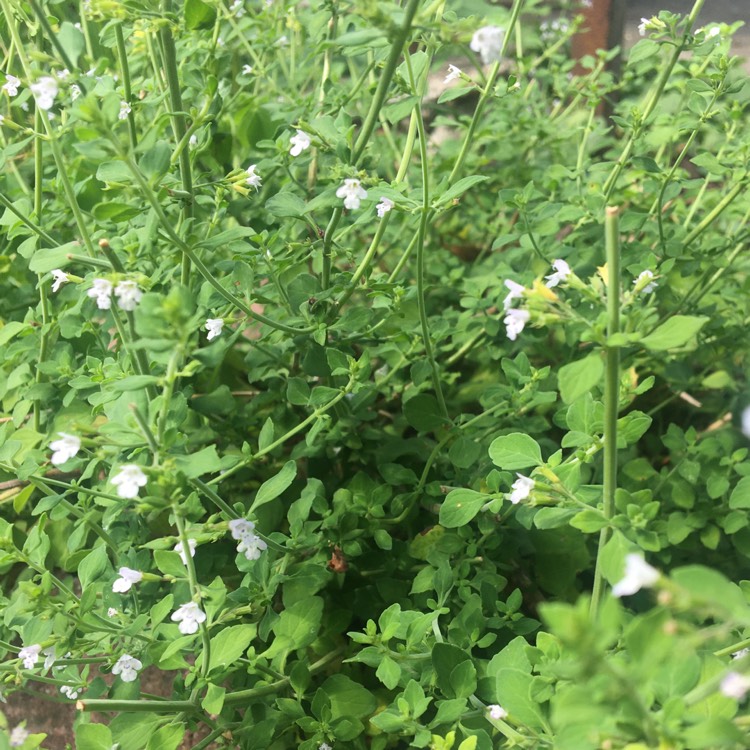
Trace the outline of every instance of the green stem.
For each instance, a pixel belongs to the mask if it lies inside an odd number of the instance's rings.
[[[153,209],[163,228],[170,238],[191,261],[198,271],[211,286],[225,299],[252,319],[280,331],[293,334],[305,334],[313,332],[316,327],[297,328],[272,320],[261,314],[257,313],[223,286],[218,279],[214,276],[186,242],[176,233],[144,175],[131,157],[127,155],[121,154],[125,162]]]
[[[617,486],[617,420],[618,416],[620,375],[619,366],[619,347],[608,344],[605,349],[606,365],[604,392],[604,428],[603,513],[608,522],[613,518],[615,507],[615,494]],[[607,334],[609,339],[620,331],[620,254],[618,228],[618,209],[608,206],[606,210],[605,223],[605,240],[607,272],[607,305],[608,317]],[[604,584],[602,569],[603,550],[610,537],[611,530],[609,524],[601,528],[596,562],[590,612],[592,619],[596,619],[603,594]]]
[[[388,93],[389,87],[408,37],[420,0],[408,0],[401,27],[396,32],[374,96],[359,135],[353,149],[352,163],[356,165],[363,154],[368,142],[377,123],[380,111]]]
[[[491,66],[486,84],[483,89],[465,136],[458,156],[448,179],[448,185],[452,185],[463,166],[467,154],[474,141],[474,135],[484,109],[490,96],[493,92],[500,68],[500,59]],[[514,0],[508,25],[503,41],[500,55],[501,59],[505,59],[507,50],[522,7],[525,0]]]
[[[654,110],[662,95],[673,70],[682,53],[688,36],[701,10],[705,0],[696,0],[692,9],[687,19],[681,43],[676,45],[652,92],[645,106],[641,122],[645,123]],[[612,171],[604,184],[603,189],[605,200],[608,201],[622,170],[630,157],[638,133],[632,131]]]
[[[177,373],[179,369],[182,358],[182,345],[176,347],[171,356],[167,368],[162,395],[162,401],[158,420],[156,441],[158,445],[164,445],[164,436],[166,429],[170,403],[177,378]]]
[[[688,235],[683,241],[683,248],[691,243],[709,227],[713,224],[715,220],[747,187],[747,175],[744,176],[738,183],[717,205]]]
[[[174,502],[172,510],[178,530],[181,547],[184,555],[192,601],[200,604],[202,596],[198,583],[185,525],[184,519],[181,514],[181,508]],[[202,652],[201,675],[206,676],[210,667],[210,639],[207,625],[205,621],[200,624],[201,637],[203,646]]]
[[[44,30],[48,38],[57,52],[60,56],[69,72],[74,72],[78,67],[72,62],[67,53],[49,24],[47,17],[37,0],[28,0],[41,26]]]
[[[206,485],[212,485],[220,483],[254,461],[273,450],[301,431],[308,425],[328,411],[346,396],[353,389],[356,377],[352,376],[347,384],[337,396],[323,406],[318,408],[304,420],[286,433],[281,437],[256,453],[240,462],[230,469],[209,481]],[[237,514],[232,513],[234,517]]]
[[[122,74],[124,97],[129,106],[132,101],[132,95],[131,82],[124,37],[122,30],[122,22],[117,22],[114,27],[115,31],[115,37],[120,69]],[[137,138],[134,114],[131,109],[127,116],[128,131],[131,150],[137,149]]]
[[[76,707],[79,711],[90,712],[90,711],[127,713],[140,712],[171,713],[182,711],[193,713],[200,710],[193,702],[186,700],[165,701],[153,700],[126,700],[88,699],[77,700]]]
[[[49,306],[46,285],[43,274],[37,274],[38,287],[40,300],[41,322],[35,379],[36,384],[41,383],[44,377],[41,365],[45,360],[47,355],[49,332]],[[43,207],[43,141],[37,137],[34,147],[34,218],[41,223]],[[33,400],[33,414],[34,428],[36,432],[41,432],[41,404],[39,398]],[[41,125],[42,114],[38,107],[35,107],[35,130],[39,132]],[[40,247],[40,239],[37,235],[36,243],[37,251]]]
[[[433,351],[426,308],[425,271],[425,243],[428,219],[430,214],[429,175],[429,165],[427,151],[427,139],[421,107],[421,96],[415,104],[414,114],[416,114],[422,176],[422,190],[423,202],[418,230],[416,274],[418,307],[424,350],[430,365],[433,385],[441,413],[444,418],[448,419],[448,412],[443,393],[438,366]],[[406,62],[412,90],[416,93],[419,89],[413,73],[410,54],[406,53]]]
[[[187,127],[181,94],[174,39],[170,27],[166,25],[160,29],[160,37],[164,56],[166,76],[170,98],[172,125],[176,141],[178,144],[185,138]],[[183,148],[179,155],[181,183],[183,191],[190,196],[183,208],[183,219],[190,219],[193,215],[194,198],[193,189],[193,182],[189,150]],[[190,257],[183,253],[181,269],[181,283],[185,286],[189,286],[190,274]],[[165,11],[169,11],[170,1],[166,0],[162,4]]]
[[[61,244],[45,231],[37,224],[27,217],[11,202],[2,194],[0,194],[0,204],[16,216],[23,224],[29,228],[42,239],[44,239],[50,246],[55,247]],[[36,195],[35,202],[36,204]]]

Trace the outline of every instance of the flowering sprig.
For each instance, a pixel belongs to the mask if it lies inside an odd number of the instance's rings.
[[[343,199],[345,208],[351,210],[356,210],[360,208],[361,200],[366,199],[368,195],[367,191],[362,187],[359,179],[354,178],[344,179],[344,183],[336,190],[336,197]]]
[[[81,440],[77,436],[62,432],[58,432],[59,439],[50,443],[50,449],[54,450],[51,459],[51,463],[57,466],[65,463],[76,456],[80,449],[81,445]]]

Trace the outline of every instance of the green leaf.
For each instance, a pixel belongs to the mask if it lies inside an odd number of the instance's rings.
[[[217,453],[215,445],[210,445],[195,453],[185,456],[174,456],[175,464],[178,470],[184,473],[187,478],[196,478],[206,473],[213,473],[218,472],[221,468],[221,460]]]
[[[674,315],[641,341],[645,347],[654,351],[662,351],[683,346],[696,335],[709,319],[705,316],[696,316]]]
[[[209,674],[217,669],[233,665],[238,666],[237,662],[257,634],[257,626],[250,624],[227,627],[211,638],[211,645],[209,667]]]
[[[182,562],[178,553],[171,550],[154,550],[154,562],[157,567],[163,574],[173,576],[176,578],[182,578],[186,576],[186,569]]]
[[[456,668],[465,662],[471,662],[471,657],[465,651],[458,647],[447,643],[436,643],[431,651],[433,668],[435,669],[438,686],[447,698],[458,698],[467,696],[456,694],[451,676]],[[464,677],[458,674],[456,679],[459,684],[463,684]]]
[[[377,700],[373,694],[359,683],[342,674],[331,675],[322,685],[321,688],[329,698],[332,720],[344,716],[350,716],[360,719],[365,716],[373,714],[377,708]]]
[[[149,739],[146,750],[176,750],[181,745],[185,732],[185,724],[169,724],[169,725],[158,728]]]
[[[71,254],[76,254],[81,252],[81,245],[76,240],[55,248],[43,248],[34,253],[29,263],[29,269],[36,273],[46,273],[58,268],[63,268],[70,263],[68,256]]]
[[[209,714],[219,715],[223,707],[226,692],[226,688],[213,684],[209,684],[205,696],[201,702],[201,707]]]
[[[450,680],[453,696],[447,697],[463,698],[467,698],[475,692],[477,687],[477,678],[476,669],[471,661],[464,661],[456,666],[452,671],[450,675]]]
[[[474,518],[484,505],[492,499],[490,496],[468,489],[455,489],[450,492],[441,505],[439,519],[440,524],[447,528],[456,528],[467,524]]]
[[[297,473],[297,466],[295,461],[290,460],[282,468],[279,473],[262,484],[250,508],[250,512],[257,510],[257,508],[275,499],[285,491],[292,483],[296,477]]]
[[[174,603],[174,595],[170,593],[164,597],[161,601],[152,606],[149,613],[151,627],[154,628],[161,623],[172,610]]]
[[[58,40],[73,65],[77,65],[78,58],[85,48],[85,39],[81,31],[71,22],[65,21],[60,24],[60,30],[57,35]]]
[[[108,387],[115,392],[125,392],[139,390],[158,383],[160,379],[158,377],[149,375],[131,375],[113,383]]]
[[[592,354],[580,360],[563,366],[558,372],[558,386],[563,403],[570,404],[580,396],[588,392],[599,383],[604,372],[604,364],[599,354]]]
[[[416,429],[423,432],[433,431],[445,423],[445,420],[441,413],[437,400],[432,394],[420,393],[404,403],[403,408],[404,416],[409,424]]]
[[[10,321],[0,328],[0,346],[4,345],[22,331],[27,330],[31,330],[31,325],[17,321]]]
[[[437,103],[439,104],[456,99],[468,93],[476,90],[476,86],[467,86],[457,86],[444,90],[440,95]]]
[[[123,161],[117,160],[101,163],[97,169],[96,176],[99,181],[109,184],[130,184],[133,178],[129,169]]]
[[[216,17],[216,12],[215,8],[201,0],[186,0],[184,8],[185,24],[187,29],[193,30],[204,28],[210,28],[214,25]]]
[[[274,442],[275,429],[273,420],[269,417],[268,417],[260,431],[258,441],[258,446],[260,451],[265,449]]]
[[[111,569],[107,553],[106,547],[102,545],[92,550],[80,563],[78,567],[78,576],[83,590],[86,590],[91,583],[99,581],[107,575],[111,573]]]
[[[401,674],[401,667],[390,657],[385,654],[376,670],[376,676],[389,690],[393,690],[398,684]]]
[[[306,210],[306,205],[303,199],[292,192],[284,191],[276,194],[269,198],[265,203],[265,207],[275,218],[302,218]]]
[[[458,197],[475,185],[489,179],[487,176],[476,175],[472,175],[463,178],[458,181],[437,199],[432,205],[436,207],[451,201]]]
[[[490,444],[489,455],[495,465],[502,469],[512,471],[542,464],[541,450],[537,442],[531,437],[523,433],[512,433],[497,438]]]
[[[78,723],[75,730],[76,746],[77,750],[111,750],[113,743],[112,734],[109,727],[103,724],[82,724]]]
[[[172,149],[166,141],[157,141],[141,158],[139,162],[139,167],[152,184],[156,183],[169,171]]]
[[[734,488],[730,496],[729,503],[730,508],[735,509],[746,509],[750,508],[750,476],[744,476],[737,484]]]
[[[272,628],[276,638],[264,655],[269,658],[293,649],[301,649],[311,644],[316,638],[321,622],[323,607],[323,601],[321,597],[313,596],[301,599],[290,607],[282,611]]]

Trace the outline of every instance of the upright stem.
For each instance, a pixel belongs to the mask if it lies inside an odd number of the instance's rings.
[[[607,309],[608,315],[604,395],[604,429],[603,512],[608,522],[614,515],[617,480],[617,426],[620,376],[619,367],[619,347],[610,345],[611,337],[620,331],[620,255],[618,229],[618,208],[607,206],[605,218],[605,239],[607,278]],[[592,619],[597,616],[603,593],[602,560],[604,548],[610,537],[611,529],[608,525],[603,527],[600,533],[590,611]]]
[[[411,28],[420,0],[408,0],[402,24],[395,36],[376,91],[367,114],[366,118],[353,149],[352,162],[356,165],[361,157],[378,120],[379,113],[387,95],[390,84]]]
[[[41,383],[43,376],[41,365],[46,358],[49,332],[49,307],[47,295],[47,287],[42,273],[37,276],[42,322],[40,332],[38,356],[35,379],[35,383]],[[43,141],[37,137],[34,146],[34,215],[36,222],[41,224],[42,214],[43,158]],[[38,396],[33,403],[33,410],[34,428],[36,432],[41,432],[41,405]],[[39,132],[41,125],[42,114],[38,107],[35,107],[35,129]],[[37,250],[41,246],[40,237],[37,235],[36,244]]]
[[[427,225],[430,214],[429,169],[427,150],[427,140],[421,108],[421,96],[415,105],[414,113],[416,117],[419,141],[422,181],[423,202],[418,230],[416,275],[418,307],[424,348],[431,370],[433,385],[440,410],[443,417],[448,418],[448,412],[442,390],[439,371],[433,350],[426,309],[425,274],[425,244]],[[414,78],[410,57],[407,52],[406,60],[411,86],[415,93],[419,92],[417,82]]]
[[[187,127],[181,94],[174,39],[170,27],[166,25],[159,30],[162,47],[170,99],[172,124],[176,143],[180,143],[186,133]],[[184,203],[183,212],[183,219],[192,218],[194,201],[192,173],[189,150],[183,148],[180,152],[179,157],[182,188],[191,197]],[[185,287],[189,284],[191,260],[188,255],[182,253],[181,282]],[[170,2],[166,0],[163,4],[164,10],[169,10]]]
[[[122,22],[115,23],[115,36],[120,68],[122,76],[124,97],[126,102],[130,105],[132,98],[132,91],[127,54],[122,27]],[[131,149],[135,150],[137,146],[137,138],[135,124],[134,114],[131,110],[127,116],[129,138]]]
[[[645,106],[641,121],[645,123],[658,103],[674,68],[684,48],[686,38],[692,28],[703,5],[706,0],[696,0],[687,20],[681,43],[676,45],[652,92]],[[632,132],[627,141],[613,169],[603,187],[605,201],[609,199],[619,176],[630,156],[637,136],[637,132]]]

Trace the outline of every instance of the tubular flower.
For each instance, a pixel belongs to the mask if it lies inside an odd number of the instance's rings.
[[[210,341],[219,336],[222,332],[224,322],[222,318],[214,319],[210,319],[210,318],[205,321],[205,327],[208,332],[207,339]]]
[[[613,596],[618,597],[626,596],[634,594],[642,588],[653,587],[660,577],[660,573],[646,562],[640,554],[634,553],[629,553],[625,559],[625,573],[623,578],[613,586],[612,591]]]
[[[477,30],[473,36],[470,45],[471,50],[479,53],[483,63],[486,64],[494,63],[500,59],[505,32],[503,28],[495,26],[486,26]]]
[[[506,327],[506,335],[511,341],[515,341],[517,337],[523,330],[530,317],[529,311],[522,309],[509,309],[504,319],[504,323]]]
[[[290,140],[291,145],[290,152],[291,156],[295,157],[299,155],[311,145],[311,140],[308,134],[303,131],[298,129],[295,134]]]
[[[354,210],[359,209],[362,199],[367,198],[367,191],[362,188],[360,180],[354,178],[349,179],[345,179],[343,184],[337,189],[336,196],[344,200],[344,207],[350,210]]]
[[[191,601],[180,606],[171,616],[172,621],[179,622],[179,631],[184,634],[193,634],[197,632],[200,624],[206,621],[206,615],[199,607],[196,603]]]
[[[61,286],[69,281],[69,276],[64,272],[60,269],[55,269],[51,271],[54,281],[52,287],[52,292],[55,293],[59,290]]]
[[[141,661],[127,654],[123,654],[112,667],[112,674],[119,675],[123,682],[132,682],[136,680],[138,676],[138,672],[143,666]]]
[[[148,480],[146,476],[139,466],[132,464],[121,466],[119,473],[110,481],[117,487],[117,493],[120,498],[132,499],[138,496],[139,488],[145,486]]]
[[[23,662],[24,669],[32,669],[37,663],[41,649],[41,644],[34,644],[20,649],[18,656]]]
[[[96,300],[97,306],[100,309],[110,309],[111,304],[112,286],[111,282],[105,279],[94,278],[92,288],[88,290],[87,295],[91,298]]]
[[[547,281],[546,286],[549,288],[553,288],[567,279],[571,272],[571,270],[567,262],[561,259],[557,259],[553,261],[552,266],[554,270],[554,273],[545,277]]]
[[[112,586],[112,591],[116,593],[126,593],[131,589],[132,585],[140,582],[143,578],[143,573],[139,571],[125,567],[120,567],[118,571],[120,578],[116,579]]]
[[[54,451],[50,461],[57,466],[65,463],[76,455],[80,449],[81,443],[80,439],[76,436],[61,432],[57,432],[61,438],[50,443],[50,448]]]
[[[178,541],[178,542],[172,550],[178,553],[184,565],[187,565],[187,559],[182,541]],[[197,541],[194,539],[187,539],[189,552],[191,557],[194,557],[197,544]]]
[[[119,282],[114,291],[114,293],[118,300],[118,305],[121,309],[132,312],[136,308],[142,297],[143,293],[140,289],[135,281],[129,280],[124,280]]]
[[[534,480],[519,473],[516,474],[518,478],[511,487],[512,491],[510,494],[509,499],[512,504],[517,504],[528,497],[533,489],[535,484]]]

